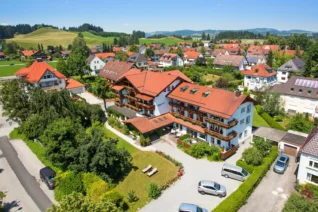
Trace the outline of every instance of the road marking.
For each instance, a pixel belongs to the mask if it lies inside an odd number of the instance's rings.
[[[280,196],[284,199],[287,200],[288,198],[289,197],[285,194],[281,194]]]
[[[272,194],[276,196],[278,195],[278,192],[276,191],[272,191]]]
[[[283,189],[279,187],[277,189],[278,192],[282,193],[283,191]]]

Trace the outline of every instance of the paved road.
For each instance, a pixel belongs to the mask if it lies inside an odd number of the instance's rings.
[[[277,174],[273,171],[273,167],[275,163],[273,164],[271,168],[261,182],[254,191],[247,201],[247,204],[242,207],[238,212],[248,212],[252,211],[263,212],[280,212],[284,207],[286,201],[294,189],[293,187],[296,180],[296,175],[294,174],[297,167],[297,163],[295,163],[295,157],[290,157],[290,161],[289,166],[286,171],[283,175]]]
[[[3,136],[1,137],[0,138],[0,148],[2,151],[2,157],[5,157],[13,171],[26,191],[36,204],[40,210],[44,212],[47,208],[51,207],[52,203],[42,190],[39,185],[39,184],[33,176],[29,174],[29,173],[18,158],[17,153],[9,141],[8,137],[4,136]]]
[[[181,151],[171,142],[161,141],[153,145],[155,148],[164,152],[179,161],[182,162],[185,168],[185,175],[161,195],[157,200],[153,200],[139,211],[144,212],[173,212],[177,211],[181,203],[191,203],[196,204],[210,211],[216,207],[225,198],[220,198],[216,196],[206,195],[202,195],[197,192],[197,188],[199,180],[212,180],[226,186],[228,196],[240,186],[241,182],[232,179],[228,179],[221,176],[221,170],[224,162],[210,162],[204,159],[197,160]],[[245,148],[250,145],[244,145],[239,148]],[[232,160],[237,157],[240,158],[237,154]]]

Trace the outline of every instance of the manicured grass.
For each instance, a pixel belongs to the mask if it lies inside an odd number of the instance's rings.
[[[11,39],[6,40],[9,44],[11,42],[16,42],[19,46],[27,49],[31,47],[37,50],[38,43],[42,44],[45,49],[46,49],[48,45],[57,46],[61,45],[65,48],[76,38],[78,33],[74,32],[71,32],[55,29],[48,27],[44,27],[33,32],[25,35],[18,35]],[[113,43],[113,38],[110,37],[108,38],[103,37],[94,35],[88,32],[83,32],[84,38],[90,48],[91,47],[97,45],[101,45],[102,43],[111,44]]]
[[[45,154],[45,150],[43,146],[40,143],[34,142],[26,138],[23,134],[19,134],[17,129],[15,128],[9,135],[11,139],[19,139],[23,140],[30,149],[45,166],[50,166],[53,170],[57,172],[57,173],[61,171],[59,168],[54,166],[50,161],[46,159]]]
[[[122,139],[106,128],[106,133],[107,137],[114,138],[118,138],[118,140],[117,147],[126,149],[130,154],[133,154],[139,151],[139,150],[127,142]]]
[[[286,126],[290,123],[291,119],[291,117],[288,117],[286,114],[286,117],[285,115],[283,119],[281,122],[277,122],[283,127],[286,128]]]
[[[122,194],[125,197],[127,197],[127,192],[133,190],[140,200],[132,204],[129,204],[129,211],[134,212],[145,205],[148,202],[152,200],[148,196],[148,191],[150,183],[155,183],[159,186],[163,185],[172,178],[176,176],[177,172],[177,168],[174,164],[162,157],[156,153],[152,152],[144,152],[140,151],[133,154],[133,160],[132,162],[134,167],[130,173],[126,176],[124,180],[118,184],[115,188],[115,190]],[[150,164],[159,170],[157,173],[151,177],[148,176],[141,171]]]
[[[219,75],[209,74],[206,75],[202,77],[207,81],[213,81],[213,82],[217,81],[220,77]]]
[[[14,73],[19,70],[19,69],[24,67],[24,65],[16,65],[12,66],[0,66],[0,77],[13,76],[14,76]]]
[[[242,40],[242,44],[249,44],[254,45],[254,42],[257,41],[261,43],[262,45],[264,41],[264,39],[242,39],[241,42]]]
[[[139,43],[141,44],[145,44],[148,45],[154,43],[159,43],[167,45],[175,45],[179,43],[180,42],[193,42],[191,41],[187,41],[173,37],[166,37],[164,38],[159,39],[155,39],[143,38],[139,39]]]
[[[58,62],[47,62],[50,66],[56,69],[57,63]]]
[[[265,126],[265,127],[269,127],[269,126],[265,120],[258,114],[255,108],[254,107],[253,118],[253,123],[252,125],[256,127]]]
[[[18,60],[9,60],[11,61],[4,60],[0,60],[0,66],[3,65],[9,65],[13,63],[14,64],[22,64],[24,63]]]

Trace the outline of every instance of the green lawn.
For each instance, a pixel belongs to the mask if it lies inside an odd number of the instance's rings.
[[[19,69],[24,67],[24,65],[16,65],[12,66],[0,66],[0,77],[13,76],[14,76],[14,73],[19,70]]]
[[[249,44],[254,45],[254,42],[257,41],[261,43],[261,45],[264,41],[264,39],[241,39],[243,45],[244,44]]]
[[[133,154],[139,151],[139,150],[127,142],[122,139],[106,128],[106,133],[107,137],[112,138],[118,138],[118,140],[117,147],[121,148],[125,148],[130,154]]]
[[[255,127],[259,127],[262,126],[269,127],[269,126],[265,120],[258,114],[255,108],[254,107],[253,118],[253,124],[251,124]]]
[[[3,65],[9,65],[13,63],[14,64],[21,64],[24,63],[18,60],[9,60],[11,61],[4,60],[0,60],[0,66]]]
[[[221,76],[210,74],[208,74],[202,77],[207,81],[210,81],[214,82],[218,80],[220,77]]]
[[[281,122],[277,122],[283,127],[286,128],[286,126],[290,123],[291,119],[291,117],[288,117],[286,114],[286,117],[285,115],[283,119]]]
[[[173,37],[167,37],[159,39],[155,39],[143,38],[139,39],[139,42],[140,44],[144,44],[148,45],[154,43],[159,43],[167,45],[175,45],[179,43],[180,42],[193,42],[191,41],[184,41],[184,40]]]

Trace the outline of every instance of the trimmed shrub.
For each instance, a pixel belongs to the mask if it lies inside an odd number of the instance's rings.
[[[263,159],[263,164],[260,166],[255,168],[253,173],[248,177],[248,179],[243,182],[236,191],[235,191],[218,205],[213,211],[214,212],[234,212],[238,211],[248,198],[251,193],[252,193],[254,189],[259,183],[265,175],[270,168],[271,165],[275,160],[278,154],[278,150],[277,146],[272,146],[271,151],[267,157]]]
[[[285,129],[278,123],[268,114],[264,112],[264,113],[261,114],[262,117],[270,126],[271,127],[276,129],[285,131]]]
[[[161,192],[157,184],[153,183],[150,183],[148,194],[149,197],[153,199],[156,199],[160,196]]]
[[[132,203],[138,201],[139,198],[138,198],[133,190],[131,192],[130,190],[127,194],[127,199],[129,203]]]
[[[140,135],[140,144],[142,147],[149,146],[151,142],[150,143],[150,138],[149,137],[145,137],[142,135]]]
[[[258,137],[254,137],[253,140],[253,146],[257,148],[261,153],[263,157],[267,155],[268,154],[270,150],[272,145],[272,141],[268,140],[264,141],[266,140],[263,138]]]
[[[241,167],[247,171],[247,172],[252,173],[254,170],[254,166],[250,165],[249,165],[244,161],[240,159],[240,161],[239,159],[236,163],[236,165]]]
[[[196,158],[202,158],[206,156],[207,155],[212,155],[213,152],[212,151],[209,145],[205,142],[202,142],[194,144],[191,146],[190,155]]]
[[[118,207],[123,208],[125,204],[123,197],[119,192],[112,190],[110,191],[109,191],[103,194],[102,199],[105,200],[114,204]]]
[[[262,106],[260,105],[256,105],[255,108],[258,114],[261,115],[263,112]]]
[[[87,196],[89,196],[93,201],[98,202],[103,195],[103,194],[109,190],[109,187],[107,183],[100,178],[98,179],[95,178],[95,181],[88,182],[87,185]],[[89,184],[90,183],[92,184]]]
[[[283,211],[284,212],[296,212],[294,211],[301,212],[314,212],[318,211],[318,202],[309,200],[296,194],[297,193],[292,193],[292,194],[288,200],[285,204]]]
[[[242,157],[244,160],[248,165],[257,166],[261,164],[263,160],[263,156],[261,152],[256,148],[255,147],[251,147],[246,149],[245,149],[242,155]]]

